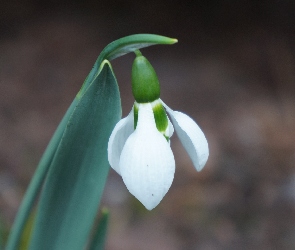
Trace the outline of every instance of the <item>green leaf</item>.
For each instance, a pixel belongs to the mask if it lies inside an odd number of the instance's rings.
[[[106,238],[107,232],[108,223],[109,219],[109,213],[107,209],[102,209],[102,215],[100,219],[94,235],[93,239],[89,248],[89,250],[103,250],[105,245]]]
[[[25,225],[24,229],[22,233],[19,249],[20,250],[25,250],[29,249],[30,239],[31,241],[31,236],[33,229],[34,222],[36,214],[35,210],[34,212],[32,212],[28,218],[28,219]]]
[[[1,217],[0,218],[0,250],[4,249],[4,243],[7,237],[7,233],[6,228],[3,221]]]
[[[173,44],[177,42],[177,39],[170,38],[163,36],[151,34],[138,34],[134,35],[131,35],[117,40],[111,43],[102,51],[101,56],[103,58],[110,60],[114,59],[121,56],[139,49],[153,45],[159,44],[168,45]]]
[[[30,248],[32,250],[62,250],[67,249],[76,250],[81,250],[85,245],[94,221],[106,180],[109,169],[107,157],[107,148],[108,140],[113,128],[121,116],[121,107],[118,86],[110,65],[108,61],[103,61],[98,77],[94,80],[80,100],[69,120],[63,136],[56,152],[42,192]]]

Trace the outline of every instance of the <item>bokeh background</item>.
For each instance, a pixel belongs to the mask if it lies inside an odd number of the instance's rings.
[[[161,83],[161,97],[171,108],[187,113],[196,120],[208,138],[210,150],[209,161],[202,172],[197,173],[176,136],[172,137],[172,147],[175,154],[177,169],[172,187],[158,207],[149,212],[129,194],[120,177],[111,169],[102,204],[109,208],[111,213],[107,250],[137,250],[286,249],[295,249],[295,23],[295,2],[288,0],[236,1],[232,0],[218,1],[117,1],[81,0],[69,1],[13,0],[1,3],[0,18],[0,209],[1,232],[7,235],[23,195],[38,162],[51,136],[101,51],[109,42],[124,36],[137,33],[153,33],[178,38],[180,43],[172,46],[153,46],[142,51],[156,69]],[[127,55],[112,62],[120,87],[124,115],[128,114],[133,102],[130,82],[131,66],[135,55]]]

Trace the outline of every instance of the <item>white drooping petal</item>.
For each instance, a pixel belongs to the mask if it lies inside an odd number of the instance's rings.
[[[157,130],[151,105],[148,103],[146,104],[139,104],[138,122],[136,129],[127,140],[121,154],[120,161],[120,167],[122,178],[130,193],[134,195],[148,210],[150,210],[157,206],[169,189],[173,181],[175,169],[175,163],[173,154],[168,142],[162,134]]]
[[[119,162],[121,153],[125,143],[127,139],[132,133],[134,130],[134,120],[133,109],[132,109],[128,116],[122,119],[118,122],[113,130],[108,143],[108,160],[111,167],[119,174],[121,174],[121,172],[119,166]]]
[[[190,157],[197,171],[201,171],[208,159],[209,153],[208,143],[204,134],[200,128],[190,117],[183,113],[176,111],[171,110],[167,105],[162,102],[170,116],[173,124],[175,128],[177,134],[182,144],[186,150]]]

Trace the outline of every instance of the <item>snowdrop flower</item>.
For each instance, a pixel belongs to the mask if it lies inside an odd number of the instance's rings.
[[[111,166],[122,178],[128,190],[149,210],[157,206],[169,189],[173,181],[175,169],[175,160],[170,145],[170,138],[175,130],[182,144],[186,150],[193,163],[197,171],[202,170],[209,156],[208,144],[204,134],[197,124],[186,114],[170,109],[160,98],[160,92],[159,81],[153,68],[146,58],[138,51],[136,51],[136,58],[132,67],[132,91],[135,98],[135,102],[131,111],[128,116],[120,120],[116,125],[110,137],[108,145],[108,159]],[[168,113],[172,122],[172,124],[169,119],[166,113]]]

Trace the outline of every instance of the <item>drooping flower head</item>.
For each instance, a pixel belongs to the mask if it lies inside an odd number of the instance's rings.
[[[122,178],[127,188],[146,208],[150,210],[157,206],[169,189],[173,181],[175,169],[175,160],[170,145],[170,139],[175,129],[180,140],[191,159],[196,170],[199,171],[203,168],[208,158],[209,154],[208,144],[204,134],[197,124],[188,116],[183,113],[170,109],[160,98],[160,87],[158,79],[154,69],[147,59],[137,50],[136,55],[132,68],[132,90],[135,102],[131,111],[128,116],[120,120],[115,127],[110,137],[108,145],[108,158],[111,166]],[[167,112],[172,120],[168,119]]]

